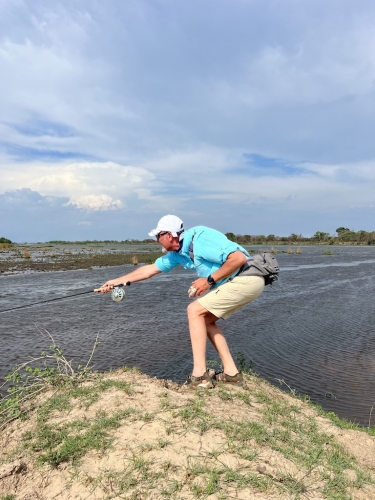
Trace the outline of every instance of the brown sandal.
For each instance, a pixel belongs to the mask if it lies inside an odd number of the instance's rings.
[[[227,383],[238,386],[243,386],[244,382],[243,377],[243,373],[239,372],[233,376],[227,375],[222,371],[220,372],[216,372],[214,378],[217,382]]]
[[[210,370],[206,370],[206,371],[202,376],[198,377],[191,375],[187,375],[187,380],[184,385],[188,386],[192,388],[203,389],[210,389],[214,387],[212,380],[213,375]]]

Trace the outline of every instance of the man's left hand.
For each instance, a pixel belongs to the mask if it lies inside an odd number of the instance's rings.
[[[196,290],[195,296],[200,296],[208,290],[210,289],[210,286],[208,282],[207,283],[207,278],[200,278],[196,280],[192,283],[192,285],[197,291]]]

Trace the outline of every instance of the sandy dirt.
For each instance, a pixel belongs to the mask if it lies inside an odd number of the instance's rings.
[[[102,393],[99,400],[87,408],[83,405],[77,404],[67,411],[53,412],[49,421],[57,426],[64,422],[81,420],[88,421],[101,412],[110,414],[125,408],[131,408],[144,417],[124,420],[119,427],[111,431],[113,442],[110,448],[104,452],[92,450],[76,463],[64,462],[54,468],[49,465],[36,465],[36,455],[21,449],[22,434],[35,429],[36,409],[26,421],[13,421],[1,434],[0,498],[10,498],[18,500],[124,499],[157,500],[166,498],[177,499],[207,498],[211,500],[219,500],[225,498],[265,500],[298,498],[312,500],[326,498],[323,494],[323,484],[319,470],[301,471],[292,461],[268,446],[251,443],[251,448],[256,456],[252,461],[242,457],[220,429],[210,428],[202,432],[181,418],[178,410],[196,396],[192,391],[171,382],[152,379],[143,374],[117,371],[104,377],[130,382],[135,391],[130,396],[116,389],[111,389]],[[270,397],[296,406],[301,418],[314,418],[320,430],[334,437],[357,461],[359,467],[375,478],[375,438],[364,432],[353,430],[342,430],[320,415],[310,406],[268,384],[261,382]],[[196,483],[195,492],[199,491],[199,482],[203,482],[203,475],[193,477],[192,466],[212,466],[216,464],[241,473],[253,472],[257,477],[270,479],[277,485],[288,475],[303,480],[307,487],[307,491],[294,496],[277,488],[271,488],[265,492],[256,487],[238,487],[224,484],[213,493],[200,496],[192,490],[192,484]],[[219,388],[213,389],[205,399],[205,410],[220,419],[237,421],[262,422],[264,418],[262,411],[264,405],[251,396],[259,389],[259,383],[247,377],[251,405],[239,399],[226,400],[219,396]],[[139,460],[147,462],[147,473],[154,478],[150,484],[145,477],[145,471],[140,468],[132,476],[139,479],[122,488],[118,485]],[[350,490],[347,497],[356,500],[375,500],[375,485],[365,485],[360,488]],[[349,478],[355,481],[355,471],[347,470]],[[179,489],[171,494],[171,485],[179,483]],[[224,387],[230,393],[241,389]],[[164,476],[159,481],[157,474],[162,472]]]

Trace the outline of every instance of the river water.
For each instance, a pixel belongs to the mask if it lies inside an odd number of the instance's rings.
[[[299,393],[308,395],[313,401],[343,417],[367,426],[375,403],[375,247],[334,247],[311,246],[302,248],[302,254],[277,253],[277,257],[281,268],[280,283],[267,287],[261,297],[221,323],[233,353],[242,353],[253,362],[253,369],[261,376],[278,385],[280,379]],[[89,294],[0,314],[0,382],[14,365],[47,350],[50,343],[46,330],[62,348],[66,357],[82,364],[87,360],[98,334],[100,343],[93,358],[94,367],[101,371],[122,366],[136,366],[149,375],[182,382],[191,369],[191,351],[186,317],[187,291],[196,274],[178,267],[170,273],[127,287],[125,301],[114,303],[108,295]],[[10,308],[90,290],[106,281],[132,270],[131,266],[87,270],[0,276],[0,311]],[[213,350],[209,348],[208,359],[217,359]],[[323,255],[328,248],[334,255]],[[375,409],[371,425],[375,425]]]

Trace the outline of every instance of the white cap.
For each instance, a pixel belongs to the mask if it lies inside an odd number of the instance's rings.
[[[152,231],[148,233],[151,236],[156,237],[160,232],[165,231],[171,232],[174,237],[180,235],[180,239],[182,239],[184,230],[183,225],[183,221],[178,217],[174,215],[166,215],[159,220],[156,228],[152,230]]]

